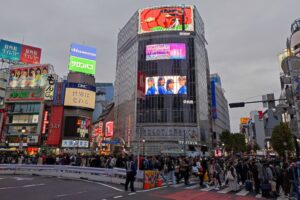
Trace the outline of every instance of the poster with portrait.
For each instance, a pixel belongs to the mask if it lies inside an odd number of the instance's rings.
[[[155,95],[170,95],[174,94],[183,95],[187,94],[187,88],[186,83],[187,81],[186,76],[157,76],[153,77],[146,77],[146,86],[145,94],[146,96]]]
[[[45,87],[48,83],[48,77],[49,71],[48,66],[36,66],[36,67],[16,68],[14,68],[10,70],[9,87],[14,88],[19,88],[38,87]]]

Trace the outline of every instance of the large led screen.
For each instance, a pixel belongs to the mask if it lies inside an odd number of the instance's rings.
[[[153,77],[146,77],[146,88],[145,95],[149,96],[150,95],[164,95],[175,94],[182,95],[187,94],[186,80],[186,76],[157,76]]]
[[[193,12],[193,7],[191,6],[185,6],[184,9],[181,7],[160,7],[148,8],[140,10],[139,15],[139,34],[144,33],[160,31],[179,31],[183,30],[183,25],[182,27],[183,21],[183,14],[184,16],[184,30],[187,31],[194,31]]]
[[[185,59],[186,57],[186,47],[184,43],[170,43],[166,44],[155,44],[147,45],[146,48],[146,59],[147,61],[152,60],[174,59]]]

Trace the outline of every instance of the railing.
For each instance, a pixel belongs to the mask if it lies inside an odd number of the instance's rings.
[[[108,183],[121,184],[125,184],[126,174],[126,170],[122,168],[114,168],[110,169],[106,168],[81,167],[77,166],[61,165],[37,165],[15,164],[0,164],[0,175],[10,175],[14,174],[23,175],[32,175],[49,176],[65,178],[78,179],[84,179],[94,181],[99,181]],[[138,171],[136,177],[135,188],[143,188],[144,175],[144,171]]]

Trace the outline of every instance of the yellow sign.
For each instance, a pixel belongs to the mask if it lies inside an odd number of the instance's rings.
[[[71,106],[89,108],[94,109],[95,107],[95,92],[93,91],[83,89],[75,88],[66,88],[65,98],[64,105],[67,106]]]
[[[240,119],[240,124],[248,124],[249,120],[249,118],[245,117],[241,118]]]

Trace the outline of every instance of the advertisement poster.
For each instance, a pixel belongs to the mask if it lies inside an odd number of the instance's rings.
[[[91,47],[77,44],[73,43],[72,45],[71,43],[70,54],[70,59],[69,66],[69,70],[76,72],[79,72],[83,73],[90,74],[94,75],[96,72],[96,48]]]
[[[106,131],[105,136],[108,137],[113,137],[113,121],[108,121],[110,122],[106,122]]]
[[[89,108],[94,109],[95,107],[95,92],[93,91],[83,89],[75,88],[66,88],[64,105],[67,106],[81,107],[85,108]]]
[[[186,47],[184,43],[169,43],[167,44],[157,44],[147,45],[146,48],[146,61],[154,60],[173,59],[185,59],[186,57]]]
[[[4,59],[10,61],[19,62],[29,64],[38,64],[40,63],[41,55],[41,49],[39,48],[34,47],[13,42],[4,40],[0,40],[0,59]]]
[[[22,48],[20,58],[20,62],[24,63],[33,64],[38,64],[40,63],[41,55],[41,49],[39,48],[34,47],[26,45],[22,45]]]
[[[18,43],[8,41],[4,40],[0,40],[0,59],[4,59],[12,61],[19,61],[20,59],[21,51],[21,47],[22,45]]]
[[[191,6],[187,6],[183,9],[182,7],[158,7],[142,9],[139,12],[139,33],[146,33],[160,31],[179,31],[183,30],[183,25],[182,27],[183,21],[183,14],[184,16],[184,30],[187,31],[194,31],[193,11],[193,7]]]
[[[146,87],[145,94],[146,96],[151,95],[162,95],[177,94],[182,95],[187,94],[186,80],[186,76],[157,76],[155,77],[147,77],[146,80]]]
[[[47,66],[41,66],[39,67],[35,67],[19,68],[15,68],[10,70],[9,87],[13,88],[20,87],[22,88],[27,87],[45,87],[48,82],[48,75],[49,71]]]

